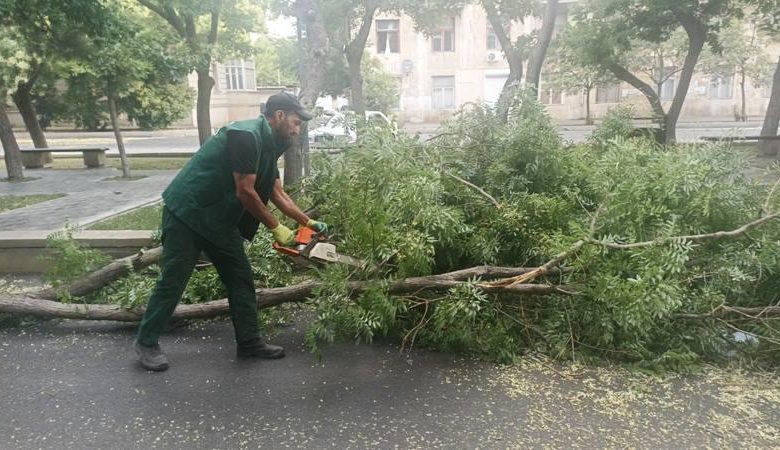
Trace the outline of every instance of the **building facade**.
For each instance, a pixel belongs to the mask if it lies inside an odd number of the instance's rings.
[[[466,5],[462,11],[429,37],[415,30],[413,21],[409,16],[384,14],[375,19],[367,50],[381,61],[385,69],[397,79],[400,95],[398,114],[401,122],[418,123],[437,123],[453,114],[461,105],[471,102],[495,103],[509,74],[509,68],[483,9],[477,5]],[[681,120],[696,121],[734,120],[740,110],[739,84],[736,76],[714,77],[704,74],[694,74],[681,116]],[[634,88],[626,83],[614,83],[609,85],[599,86],[590,92],[590,106],[592,118],[600,117],[617,104],[633,104],[637,117],[651,117],[651,112],[647,100]],[[584,93],[566,93],[545,88],[543,71],[539,98],[553,118],[560,121],[576,121],[586,117],[586,101]],[[762,118],[768,105],[771,86],[755,87],[748,81],[745,94],[748,118]],[[512,39],[529,33],[541,26],[541,19],[529,18],[521,23],[513,23],[508,31]],[[665,109],[669,107],[676,88],[677,78],[672,77],[662,86],[661,95]],[[568,20],[568,10],[573,1],[562,1],[556,23],[556,31],[564,27]],[[776,61],[780,48],[776,46],[769,51],[770,61]]]

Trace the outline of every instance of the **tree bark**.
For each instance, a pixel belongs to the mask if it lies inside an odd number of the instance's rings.
[[[676,126],[698,61],[706,39],[706,26],[701,23],[699,19],[683,15],[676,15],[687,34],[689,39],[688,50],[683,64],[683,68],[680,74],[680,79],[671,105],[665,117],[665,142],[669,144],[676,141]]]
[[[87,320],[106,320],[130,322],[139,321],[143,315],[143,309],[124,310],[114,305],[67,304],[45,299],[40,295],[33,294],[26,296],[0,296],[0,313],[22,314],[48,318],[61,318]],[[388,287],[388,293],[396,295],[408,294],[425,290],[441,291],[450,289],[476,277],[487,278],[514,276],[530,272],[532,268],[512,268],[481,266],[444,274],[425,277],[410,278],[391,282]],[[267,308],[290,302],[305,302],[320,284],[312,282],[305,282],[294,286],[260,289],[256,291],[257,303],[260,308]],[[227,299],[222,299],[200,304],[178,305],[172,318],[187,319],[211,318],[229,314],[229,305]],[[558,287],[544,284],[523,284],[515,286],[480,287],[484,292],[526,296],[560,294],[567,295],[566,291]],[[375,285],[371,281],[355,281],[348,284],[350,294],[356,296],[367,288]]]
[[[121,132],[118,121],[118,115],[116,103],[116,95],[110,88],[107,96],[110,118],[120,157],[122,173],[124,178],[130,178],[130,170]]]
[[[667,125],[668,124],[667,115],[663,108],[660,98],[653,87],[641,80],[622,66],[615,63],[611,63],[606,67],[615,77],[630,84],[642,93],[648,101],[655,116],[655,119],[659,124],[664,141],[668,141],[666,137],[668,132]]]
[[[585,100],[586,106],[586,114],[585,121],[586,125],[591,125],[594,123],[591,112],[590,95],[592,89],[593,88],[589,87],[585,89],[585,96],[586,96]]]
[[[500,44],[509,66],[510,72],[499,96],[496,106],[496,116],[501,123],[507,123],[509,110],[512,108],[515,99],[519,90],[523,74],[523,67],[524,55],[522,48],[516,47],[512,44],[511,38],[507,33],[497,8],[493,0],[483,0],[482,4],[492,28]]]
[[[136,0],[142,5],[166,20],[181,38],[187,43],[192,55],[200,59],[195,65],[198,81],[196,111],[196,117],[200,144],[202,145],[211,135],[210,104],[211,92],[215,83],[210,74],[212,58],[212,50],[217,43],[218,37],[221,2],[216,2],[210,14],[210,25],[205,40],[201,41],[197,29],[197,18],[184,12],[177,13],[176,6],[169,5],[172,2],[156,2],[149,0]]]
[[[199,141],[201,145],[211,137],[212,133],[210,115],[210,102],[212,90],[215,83],[210,73],[209,65],[196,69],[197,77],[197,96],[196,111]]]
[[[45,135],[38,119],[36,110],[32,102],[31,93],[32,85],[31,81],[26,83],[19,83],[16,90],[12,95],[14,102],[18,109],[33,142],[34,148],[48,148],[48,144]]]
[[[778,133],[778,125],[780,122],[780,58],[779,58],[773,78],[772,90],[769,102],[760,135],[763,136],[776,136]],[[780,141],[759,141],[760,154],[764,156],[775,156],[780,160]]]
[[[743,122],[747,122],[746,105],[746,75],[743,67],[741,71],[740,91],[741,107],[739,121]]]
[[[545,57],[553,35],[558,9],[558,0],[547,0],[547,1],[538,43],[532,51],[529,60],[526,75],[526,85],[532,88],[534,92],[538,92],[541,73]]]
[[[321,91],[323,75],[322,69],[325,65],[326,51],[328,47],[328,38],[321,12],[319,0],[296,0],[295,5],[296,16],[299,28],[299,43],[305,54],[305,58],[302,65],[301,81],[302,86],[299,98],[302,105],[308,110],[312,110]],[[308,161],[308,127],[302,127],[299,143],[285,152],[284,184],[288,186],[298,182],[304,174],[309,172]],[[305,42],[303,39],[305,29]]]
[[[364,80],[361,71],[361,58],[354,60],[348,59],[348,68],[350,79],[351,101],[351,108],[355,113],[358,120],[360,120],[365,117],[366,105],[363,89],[363,84]]]
[[[346,57],[349,68],[351,95],[351,107],[359,119],[365,118],[366,104],[363,89],[363,79],[361,69],[363,56],[375,13],[378,7],[377,3],[373,1],[368,1],[365,6],[365,10],[361,20],[361,24],[355,37],[346,45]]]
[[[66,294],[71,297],[78,297],[87,295],[98,290],[119,279],[127,276],[133,272],[137,272],[149,266],[159,262],[162,254],[162,247],[156,247],[124,258],[118,259],[95,271],[90,273],[66,286],[58,290],[50,289],[42,290],[34,294],[35,297],[50,300],[56,300],[59,294]]]
[[[5,91],[0,91],[0,138],[4,151],[4,157],[7,170],[8,178],[10,180],[18,181],[24,178],[22,162],[19,147],[14,135],[10,121],[7,115],[5,103],[3,100],[6,96]]]

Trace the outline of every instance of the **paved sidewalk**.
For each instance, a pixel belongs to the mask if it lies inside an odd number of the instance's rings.
[[[112,168],[65,170],[41,169],[25,170],[25,176],[38,179],[22,182],[0,182],[0,195],[23,195],[64,193],[64,197],[0,213],[0,231],[35,230],[60,230],[68,223],[79,226],[84,226],[131,209],[159,200],[162,192],[178,171],[174,170],[134,171],[133,176],[147,176],[133,181],[109,180],[121,175],[121,170]]]

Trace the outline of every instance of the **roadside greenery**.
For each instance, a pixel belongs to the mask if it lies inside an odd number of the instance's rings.
[[[38,203],[62,197],[65,194],[39,194],[37,195],[27,195],[23,196],[7,195],[0,196],[0,212],[11,210],[28,206]]]
[[[156,204],[134,210],[109,219],[98,222],[88,227],[88,229],[97,230],[157,230],[160,226],[162,214],[162,204]]]
[[[746,158],[723,144],[663,146],[633,130],[626,111],[616,111],[585,145],[566,146],[540,105],[524,96],[503,126],[492,109],[470,105],[429,143],[381,130],[365,132],[361,144],[340,155],[324,155],[314,161],[314,174],[306,183],[304,203],[316,205],[323,220],[333,226],[340,251],[368,261],[367,270],[330,266],[308,273],[323,283],[310,301],[317,315],[306,334],[307,344],[317,353],[323,344],[344,338],[369,343],[375,336],[386,336],[407,348],[420,345],[444,351],[467,352],[505,363],[532,350],[563,359],[591,361],[607,359],[647,369],[689,370],[704,362],[719,361],[737,354],[776,364],[780,331],[774,319],[752,320],[745,315],[723,315],[724,307],[763,307],[777,304],[780,222],[775,218],[742,232],[720,238],[695,236],[733,230],[780,210],[780,193],[745,176]],[[441,273],[480,265],[538,267],[557,257],[561,271],[538,274],[520,281],[560,286],[559,293],[541,296],[489,292],[487,281],[475,279],[444,292],[427,290],[401,295],[387,294],[391,280]],[[282,286],[293,280],[288,263],[271,250],[269,233],[261,233],[249,248],[258,286]],[[155,272],[152,268],[145,277],[129,278],[94,295],[94,299],[134,307],[145,303]],[[212,268],[198,271],[185,296],[185,302],[207,301],[224,295]],[[355,297],[347,281],[369,280],[372,286]],[[735,340],[738,329],[748,339]]]

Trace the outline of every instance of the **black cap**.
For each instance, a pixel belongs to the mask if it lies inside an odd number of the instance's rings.
[[[305,121],[311,120],[314,116],[309,112],[305,110],[298,100],[297,97],[287,92],[280,92],[269,97],[265,105],[265,110],[268,117],[278,110],[285,111],[293,111]]]

